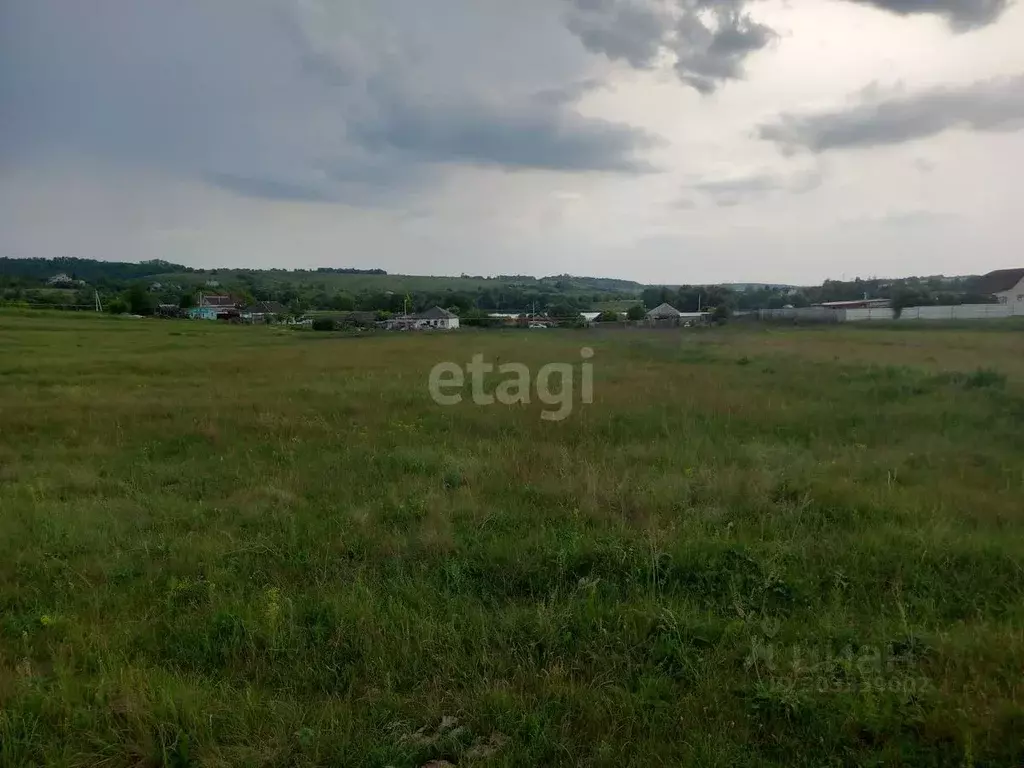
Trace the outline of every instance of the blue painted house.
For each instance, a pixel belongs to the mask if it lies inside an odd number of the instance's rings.
[[[229,319],[239,317],[239,312],[237,304],[232,297],[225,295],[210,295],[200,294],[198,305],[187,310],[188,316],[193,319],[215,320],[220,319]]]

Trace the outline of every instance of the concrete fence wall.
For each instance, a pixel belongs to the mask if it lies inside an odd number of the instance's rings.
[[[908,307],[904,309],[900,316],[899,320],[965,320],[1006,318],[1016,316],[1024,316],[1024,303],[1003,304]],[[845,322],[853,322],[871,320],[893,320],[893,313],[891,309],[845,310]]]
[[[819,307],[812,308],[760,310],[758,315],[761,320],[818,323],[831,323],[877,321],[894,321],[894,311],[889,308],[856,309],[838,310]],[[1024,317],[1024,302],[1009,304],[941,306],[930,306],[905,308],[898,319],[902,321],[917,320],[960,320],[993,319],[1020,316]]]
[[[843,312],[823,307],[811,307],[807,308],[773,309],[760,310],[758,314],[761,320],[776,321],[786,321],[816,323],[834,323],[843,321]]]
[[[871,308],[869,309],[851,309],[843,310],[844,318],[844,322],[854,322],[874,320],[891,321],[894,319],[894,311],[890,308]]]

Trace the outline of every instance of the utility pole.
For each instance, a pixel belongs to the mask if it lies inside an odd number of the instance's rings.
[[[102,312],[102,306],[100,298],[98,292],[98,290],[94,290],[95,306],[95,310],[98,312]]]

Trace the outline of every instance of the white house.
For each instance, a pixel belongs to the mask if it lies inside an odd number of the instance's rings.
[[[289,312],[288,308],[276,301],[258,301],[242,310],[240,316],[243,321],[254,323],[263,323],[275,318],[280,319],[287,315]]]
[[[50,286],[59,287],[80,286],[85,285],[85,281],[76,279],[73,278],[64,273],[59,273],[47,279],[47,284]]]
[[[452,330],[459,328],[459,320],[458,316],[440,307],[436,306],[421,313],[392,318],[387,324],[388,328],[393,330],[398,329],[423,330],[427,329]]]
[[[1000,304],[1007,304],[1024,303],[1024,268],[1007,269],[991,272],[982,277],[978,287],[978,293],[990,294],[997,298]]]

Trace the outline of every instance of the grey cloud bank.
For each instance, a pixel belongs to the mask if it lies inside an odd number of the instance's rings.
[[[606,55],[613,60],[623,60],[636,69],[651,69],[660,65],[666,56],[674,58],[674,67],[682,81],[705,93],[711,93],[724,82],[742,77],[744,60],[751,54],[764,48],[776,37],[775,32],[765,25],[754,20],[745,10],[746,0],[680,0],[676,3],[644,2],[640,0],[573,0],[572,7],[566,18],[567,27],[579,37],[588,50]]]
[[[544,51],[502,81],[508,90],[499,97],[483,82],[455,73],[468,62],[451,62],[416,48],[416,35],[432,14],[402,2],[384,2],[372,13],[352,4],[282,5],[265,0],[204,2],[71,4],[50,0],[17,0],[4,6],[0,54],[0,90],[5,106],[5,127],[0,143],[3,161],[59,146],[204,178],[245,194],[293,200],[355,199],[361,187],[404,186],[430,177],[423,164],[463,163],[573,171],[647,172],[653,167],[635,153],[658,142],[650,133],[616,121],[581,116],[570,99],[533,99],[535,92],[564,78],[568,94],[583,66]],[[472,34],[437,23],[429,47],[473,54]],[[445,17],[473,16],[472,3],[444,0]],[[518,42],[508,39],[480,57],[501,58]]]
[[[712,93],[727,81],[743,79],[745,62],[752,55],[766,48],[778,38],[778,32],[752,15],[761,4],[760,0],[567,0],[572,7],[566,16],[567,27],[580,38],[587,49],[627,63],[636,69],[654,69],[670,61],[681,80],[705,95]],[[993,23],[1008,9],[1011,0],[844,0],[905,16],[930,14],[946,18],[955,31],[964,32]]]
[[[831,274],[834,260],[847,272],[896,264],[929,272],[951,269],[968,249],[991,253],[991,266],[1015,266],[1024,213],[1007,169],[1024,163],[1024,137],[1016,133],[1024,117],[1024,7],[1000,0],[814,0],[524,0],[509,4],[492,0],[236,0],[163,2],[0,0],[0,252],[6,255],[161,258],[199,265],[351,265],[417,273],[574,272],[676,282],[817,279]],[[907,211],[922,211],[898,227],[872,226],[854,234],[841,217],[880,222]],[[928,212],[956,214],[935,237]]]
[[[854,104],[833,110],[803,115],[783,115],[778,121],[760,127],[760,136],[789,149],[801,148],[816,152],[837,149],[897,144],[936,135],[950,129],[961,128],[979,131],[1018,130],[1024,125],[1024,74],[1014,77],[994,79],[964,86],[936,88],[913,93],[897,93],[882,97],[872,88]]]
[[[852,0],[902,15],[921,14],[935,14],[945,17],[957,31],[965,31],[992,23],[998,19],[1010,6],[1012,0]]]

